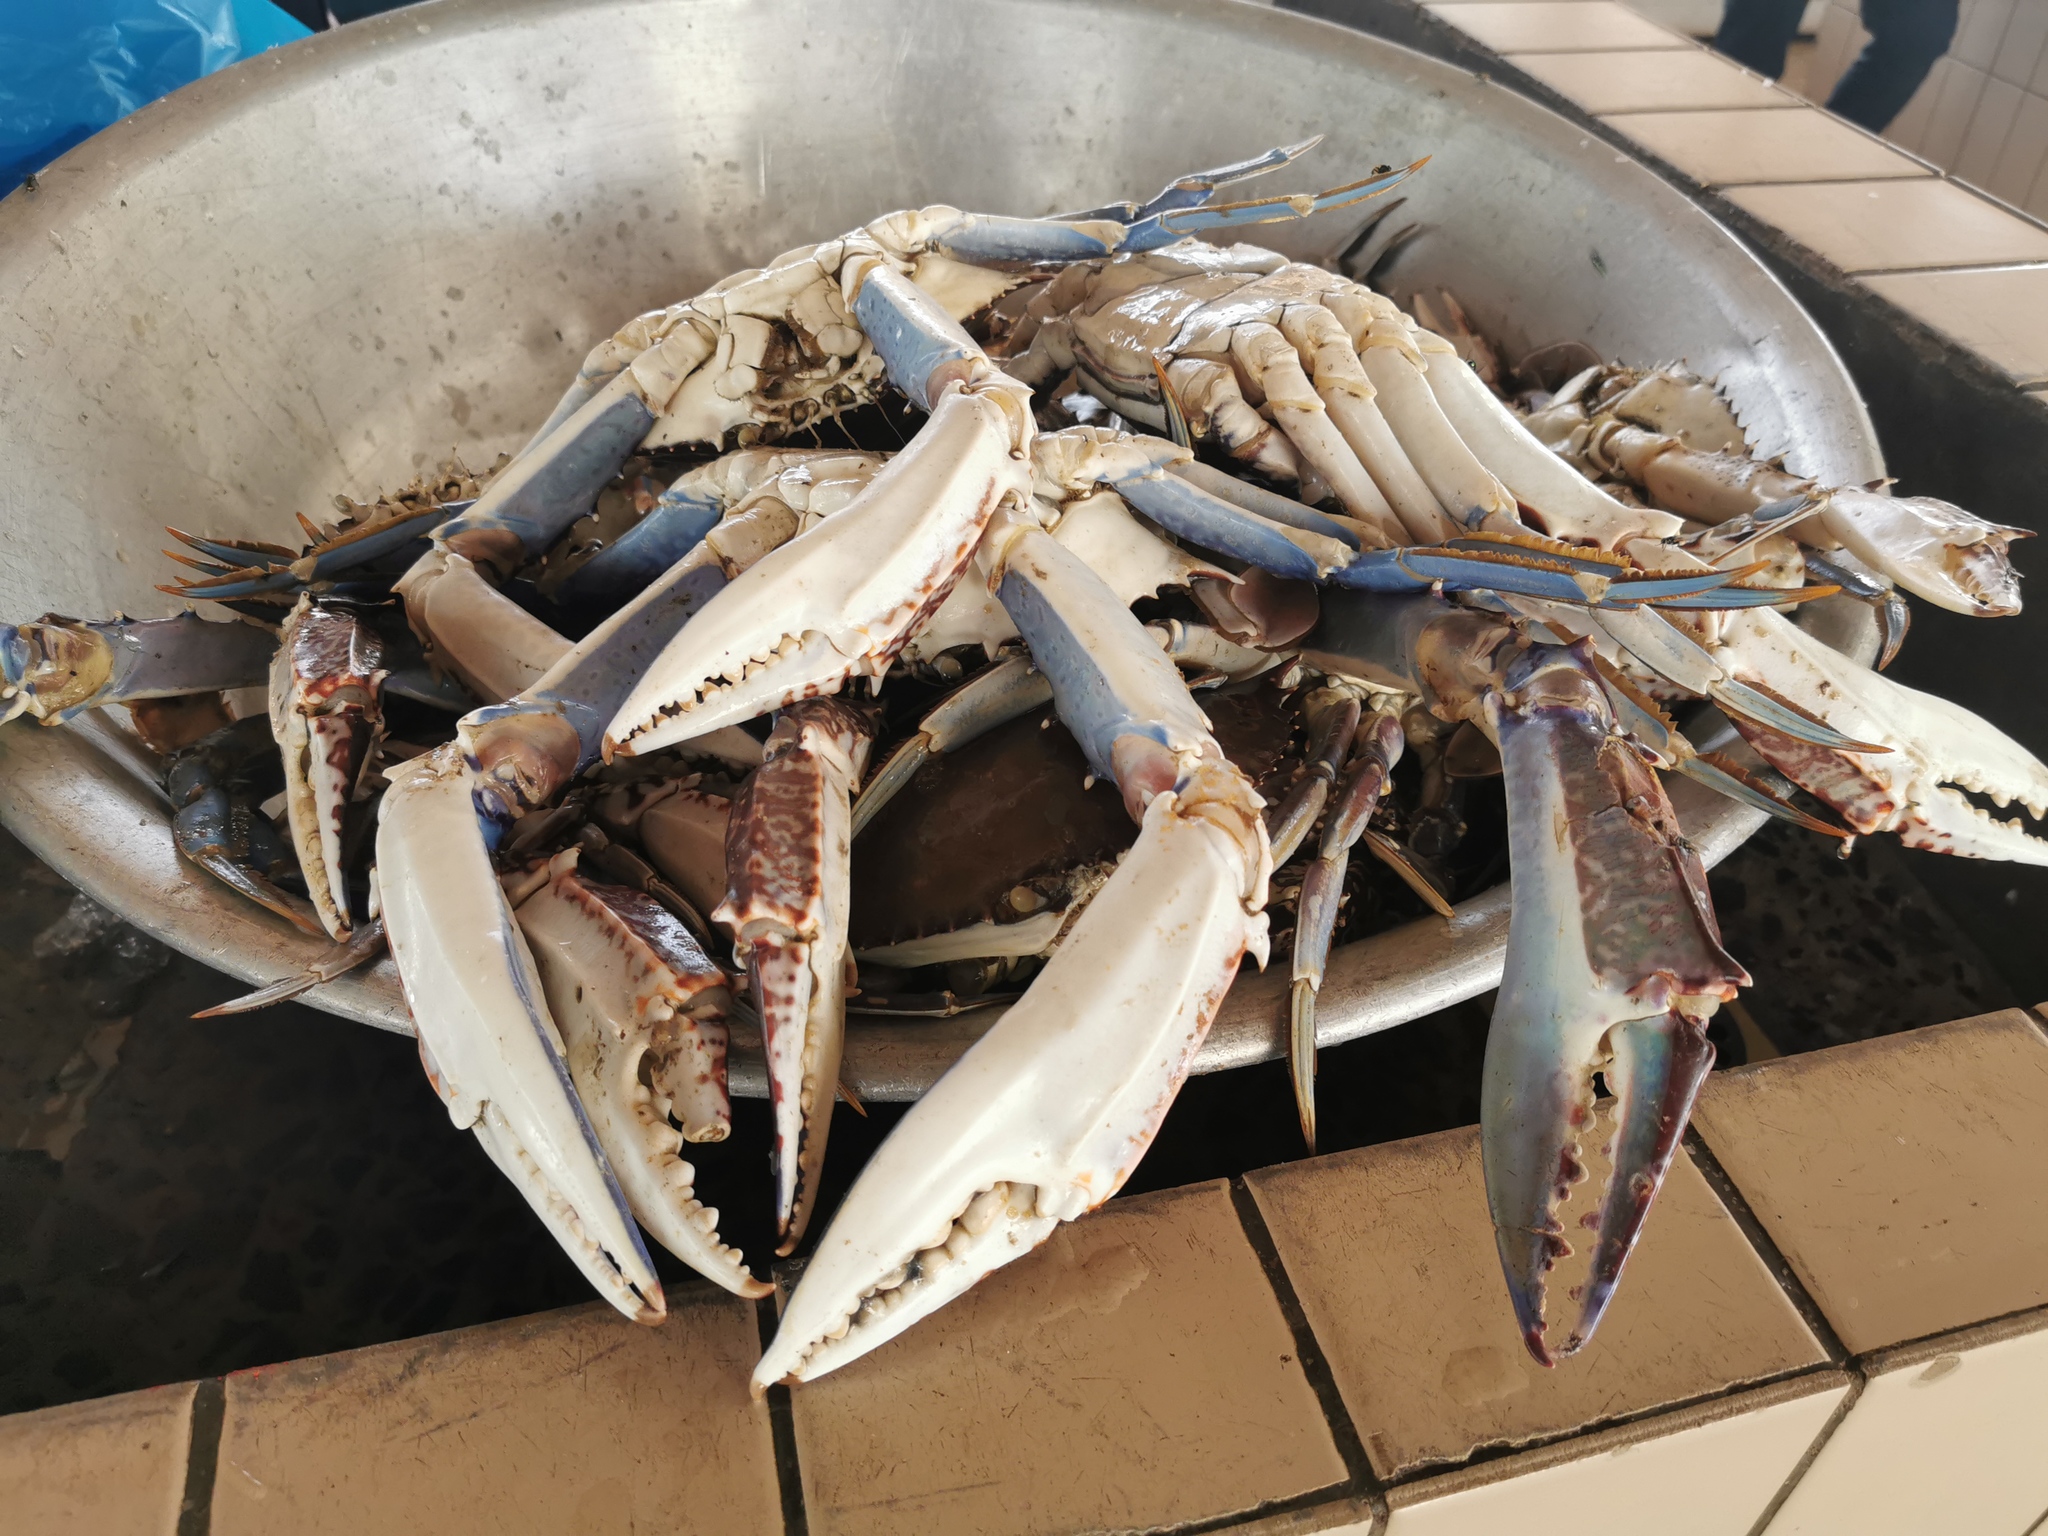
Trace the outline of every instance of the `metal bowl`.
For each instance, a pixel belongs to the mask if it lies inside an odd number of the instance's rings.
[[[1839,484],[1883,473],[1870,423],[1834,351],[1784,290],[1733,237],[1642,167],[1511,92],[1374,38],[1233,0],[878,0],[824,7],[807,0],[440,0],[269,52],[179,92],[93,138],[0,204],[1,615],[164,613],[161,525],[293,541],[294,514],[404,481],[454,447],[477,465],[524,440],[592,342],[629,316],[889,209],[937,202],[1030,215],[1151,191],[1175,174],[1321,131],[1324,149],[1281,178],[1312,186],[1353,180],[1377,164],[1433,156],[1399,216],[1423,227],[1395,262],[1392,283],[1446,283],[1510,353],[1568,337],[1637,364],[1677,358],[1722,380],[1758,446]],[[112,721],[82,729],[0,728],[0,812],[15,835],[93,898],[186,953],[257,983],[297,970],[320,949],[177,860],[147,763]],[[1340,950],[1318,1009],[1326,1042],[1387,1028],[1498,984],[1509,910],[1505,885],[1458,910]],[[845,1075],[866,1097],[914,1098],[988,1025],[984,1014],[850,1031]],[[1283,976],[1242,977],[1198,1058],[1197,1072],[1267,1060],[1284,1050]],[[389,961],[308,995],[314,1006],[395,1031],[411,1024]],[[1675,784],[1674,801],[1709,863],[1754,831],[1755,814]],[[1260,232],[1292,255],[1325,260],[1350,241],[1358,220],[1334,217]],[[1873,639],[1853,605],[1817,606],[1807,621],[1865,661]],[[761,1093],[760,1066],[737,1040],[735,1088]]]

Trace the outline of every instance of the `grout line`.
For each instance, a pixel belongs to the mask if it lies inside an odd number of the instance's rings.
[[[1687,1127],[1683,1141],[1695,1164],[1743,1235],[1819,1342],[1831,1363],[1847,1365],[1852,1357],[1819,1307],[1801,1284],[1789,1263],[1734,1182],[1694,1127]]]
[[[1268,1226],[1241,1174],[1229,1180],[1230,1197],[1245,1236],[1256,1253],[1295,1342],[1297,1359],[1318,1400],[1340,1456],[1356,1489],[1371,1498],[1378,1519],[1383,1518],[1381,1494],[1384,1486],[1373,1472],[1357,1429],[1344,1402],[1327,1359],[1314,1334]]]
[[[209,1536],[213,1496],[216,1484],[219,1449],[223,1432],[225,1401],[224,1378],[209,1378],[197,1382],[190,1410],[190,1432],[184,1490],[174,1536]]]
[[[1770,1525],[1859,1399],[1867,1383],[1861,1373],[1851,1367],[1848,1391],[1749,1530],[1746,1536],[1764,1536]]]
[[[794,1428],[790,1387],[779,1383],[769,1388],[766,1396],[785,1536],[808,1536],[808,1522]],[[767,1297],[755,1302],[759,1342],[764,1351],[770,1346],[777,1326],[776,1297]],[[187,1536],[181,1529],[177,1536]]]

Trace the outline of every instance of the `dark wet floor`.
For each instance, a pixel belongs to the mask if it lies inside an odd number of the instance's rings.
[[[9,838],[0,835],[0,922],[13,941],[0,953],[0,1239],[0,1411],[15,1411],[496,1319],[581,1300],[586,1288],[470,1136],[454,1131],[424,1081],[411,1042],[292,1005],[241,1018],[194,1021],[188,1015],[238,992],[238,985],[101,918]],[[2007,1006],[2032,982],[2030,951],[2005,978],[1931,900],[1919,877],[1932,860],[1878,843],[1842,862],[1823,840],[1770,828],[1713,876],[1729,947],[1755,972],[1747,1029],[1732,1021],[1718,1034],[1725,1063],[1750,1051],[1800,1051]],[[1323,1054],[1320,1090],[1325,1151],[1473,1123],[1487,1010],[1484,999]],[[1130,1187],[1133,1192],[1239,1172],[1300,1154],[1285,1070],[1278,1064],[1190,1082]],[[756,1257],[768,1251],[765,1105],[737,1104],[731,1141],[694,1151],[700,1192],[723,1206],[722,1232]],[[820,1218],[899,1111],[876,1105],[867,1121],[840,1107]],[[1942,871],[1982,909],[2002,906],[2000,868]]]

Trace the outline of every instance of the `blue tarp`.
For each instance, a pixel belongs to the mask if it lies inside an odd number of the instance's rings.
[[[240,59],[310,34],[306,28],[266,0],[0,0],[0,195],[90,135],[162,95]]]

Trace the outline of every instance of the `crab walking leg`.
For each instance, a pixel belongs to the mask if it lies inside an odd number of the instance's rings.
[[[1725,633],[1715,657],[1735,678],[1749,680],[1826,721],[1830,727],[1891,750],[1861,753],[1803,740],[1742,715],[1734,717],[1738,729],[1774,767],[1833,808],[1859,833],[1895,832],[1907,846],[1971,857],[2048,865],[2048,842],[2027,833],[2020,819],[2002,820],[1974,806],[1960,790],[1988,796],[2000,809],[2016,801],[2038,818],[2048,816],[2048,768],[2018,743],[1963,707],[1851,663],[1774,613],[1737,615]]]
[[[835,690],[857,674],[878,677],[952,590],[999,502],[1029,498],[1032,425],[1028,391],[996,369],[963,330],[908,280],[884,265],[849,262],[861,284],[851,304],[901,388],[932,413],[917,435],[848,506],[745,571],[711,601],[679,639],[662,653],[621,707],[607,734],[607,754],[651,752],[685,737],[752,719],[797,698]]]
[[[1279,804],[1268,809],[1266,819],[1272,860],[1277,868],[1291,859],[1321,816],[1337,776],[1351,756],[1352,746],[1363,712],[1358,693],[1354,689],[1327,686],[1309,692],[1301,708],[1311,736],[1303,774]]]
[[[720,1140],[730,1130],[725,1078],[727,979],[678,920],[640,892],[585,879],[573,848],[552,861],[540,886],[517,906],[517,919],[535,958],[551,1012],[563,1037],[568,1069],[632,1210],[659,1242],[698,1272],[738,1295],[756,1299],[771,1290],[746,1270],[741,1253],[717,1239],[717,1212],[695,1199],[695,1170],[678,1155],[685,1139]],[[671,1112],[684,1124],[684,1134],[670,1126]]]
[[[1317,1051],[1315,1008],[1339,909],[1350,852],[1376,810],[1405,744],[1400,724],[1392,714],[1375,710],[1361,723],[1350,764],[1326,822],[1316,860],[1311,863],[1302,884],[1291,975],[1289,1056],[1292,1081],[1305,1142],[1311,1154],[1316,1148],[1315,1076]]]
[[[286,619],[271,673],[268,703],[273,736],[279,747],[286,775],[286,810],[293,841],[312,902],[328,935],[345,944],[353,925],[342,855],[343,822],[349,805],[362,794],[361,786],[383,734],[380,692],[385,675],[381,645],[373,632],[350,612],[314,603],[303,595]]]
[[[1370,474],[1407,535],[1397,542],[1442,543],[1458,532],[1400,446],[1377,403],[1377,390],[1366,374],[1349,334],[1329,308],[1319,304],[1292,304],[1283,311],[1279,323],[1281,331],[1311,369],[1315,387],[1344,439]]]
[[[267,678],[276,640],[267,628],[249,621],[212,622],[187,612],[169,619],[90,622],[52,616],[20,625],[0,624],[0,723],[27,714],[47,724],[63,723],[89,708],[157,698],[261,685]]]
[[[775,1126],[773,1154],[780,1254],[789,1254],[803,1235],[816,1198],[843,1051],[849,920],[850,795],[864,768],[874,729],[866,715],[835,699],[799,700],[783,712],[770,736],[762,764],[731,804],[726,841],[728,897],[711,917],[736,935],[736,949],[746,963],[763,1030]]]
[[[1265,405],[1306,464],[1329,484],[1350,517],[1372,529],[1378,546],[1393,546],[1407,541],[1402,522],[1330,415],[1329,407],[1310,382],[1294,345],[1273,325],[1255,322],[1238,325],[1231,336],[1231,357],[1264,398]]]
[[[787,1376],[810,1380],[875,1348],[1115,1192],[1147,1148],[1246,951],[1264,959],[1267,854],[1257,795],[1221,755],[1175,670],[1125,608],[1079,561],[1040,531],[1015,529],[1006,517],[983,544],[982,564],[999,579],[1003,601],[1054,685],[1056,704],[1098,773],[1114,778],[1141,827],[1137,841],[1027,992],[908,1113],[861,1174],[817,1249],[754,1376],[757,1390]]]
[[[1424,330],[1412,336],[1425,366],[1428,386],[1443,415],[1471,450],[1502,482],[1518,501],[1539,515],[1542,531],[1552,537],[1614,549],[1633,537],[1670,538],[1680,530],[1682,520],[1668,513],[1623,506],[1585,478],[1536,438],[1458,355],[1450,343]]]
[[[472,798],[474,778],[455,743],[400,766],[383,801],[378,842],[378,867],[387,934],[419,1035],[422,1062],[457,1128],[471,1129],[601,1295],[636,1322],[659,1322],[666,1311],[660,1285],[595,1130],[577,1098],[534,960],[489,860]]]
[[[1428,485],[1443,512],[1458,526],[1512,531],[1520,527],[1515,498],[1469,448],[1439,407],[1423,372],[1423,360],[1400,312],[1390,303],[1360,288],[1330,294],[1329,308],[1350,333],[1365,375],[1377,390],[1377,404],[1403,450]]]
[[[1684,840],[1658,778],[1615,731],[1603,689],[1583,648],[1533,646],[1508,660],[1483,700],[1485,723],[1500,745],[1508,794],[1513,906],[1504,978],[1489,1032],[1482,1089],[1482,1146],[1488,1198],[1503,1268],[1525,1344],[1545,1366],[1584,1347],[1602,1318],[1714,1057],[1705,1021],[1750,978],[1722,948],[1699,858]],[[1611,1062],[1617,1099],[1612,1170],[1578,1318],[1561,1347],[1546,1341],[1546,1276],[1568,1252],[1557,1210],[1581,1175],[1577,1142],[1593,1110],[1593,1075]]]
[[[1973,616],[2006,616],[2020,611],[2018,575],[2010,563],[2010,542],[2031,535],[2031,530],[1993,523],[1948,502],[1928,497],[1895,498],[1856,488],[1825,490],[1774,461],[1760,461],[1743,454],[1692,449],[1679,439],[1604,417],[1596,424],[1584,450],[1593,463],[1642,487],[1657,505],[1713,525],[1794,498],[1825,494],[1818,520],[1825,533],[1901,587],[1941,607]]]

